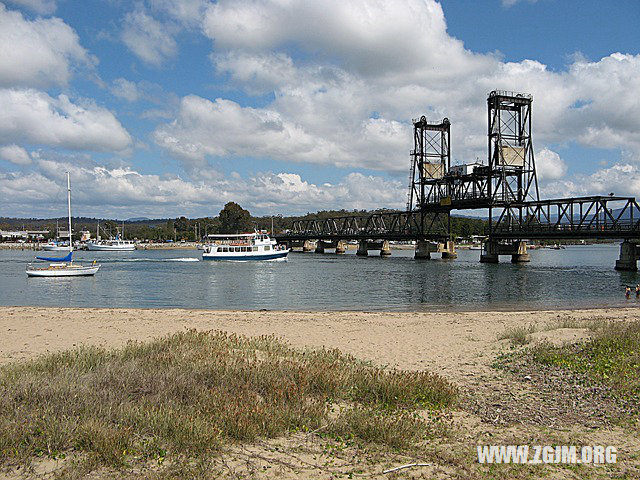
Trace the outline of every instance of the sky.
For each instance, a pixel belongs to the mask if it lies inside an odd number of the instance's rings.
[[[452,164],[487,162],[486,97],[494,89],[533,94],[533,141],[541,198],[589,195],[637,195],[640,190],[640,4],[637,0],[609,2],[586,0],[487,0],[479,3],[454,0],[217,0],[0,0],[0,217],[50,217],[66,215],[65,171],[71,174],[73,215],[116,219],[216,216],[226,202],[235,201],[255,215],[290,215],[329,209],[405,208],[407,198],[413,118],[450,119]]]

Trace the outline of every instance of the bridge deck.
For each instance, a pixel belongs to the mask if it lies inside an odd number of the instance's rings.
[[[633,197],[592,196],[574,198],[554,199],[507,205],[499,209],[495,209],[499,214],[491,220],[489,228],[485,233],[494,240],[550,239],[640,239],[640,208]],[[275,235],[278,241],[324,240],[328,241],[347,240],[413,240],[420,239],[443,240],[449,238],[448,215],[457,207],[440,205],[436,208],[426,208],[425,213],[400,211],[369,214],[365,216],[345,216],[322,219],[309,219],[296,221],[288,232]]]

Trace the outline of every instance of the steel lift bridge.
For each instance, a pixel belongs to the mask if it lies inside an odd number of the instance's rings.
[[[315,252],[323,252],[326,247],[335,247],[337,253],[344,253],[346,240],[359,241],[358,255],[367,255],[368,250],[380,250],[381,255],[391,255],[389,241],[416,240],[415,258],[430,258],[432,253],[439,252],[443,258],[455,258],[456,254],[451,231],[451,212],[457,210],[486,209],[489,213],[488,227],[480,258],[481,262],[498,263],[500,255],[511,255],[512,262],[528,262],[527,240],[621,239],[620,257],[615,269],[636,271],[640,251],[640,208],[633,197],[595,196],[540,200],[532,140],[532,95],[502,91],[492,91],[487,97],[488,153],[487,162],[451,166],[451,146],[450,121],[446,118],[439,122],[428,121],[424,116],[413,120],[414,148],[411,152],[411,169],[408,199],[406,211],[386,211],[360,216],[343,216],[317,220],[309,219],[296,221],[286,233],[275,235],[278,240],[310,251],[315,241]]]

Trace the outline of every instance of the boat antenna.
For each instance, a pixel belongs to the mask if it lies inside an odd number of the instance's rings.
[[[69,251],[72,252],[73,250],[72,234],[71,211],[71,200],[70,177],[70,173],[66,171],[67,179],[67,186],[68,208],[68,218],[69,240]]]

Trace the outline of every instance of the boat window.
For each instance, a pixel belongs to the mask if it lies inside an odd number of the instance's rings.
[[[267,251],[271,250],[271,246],[268,245],[264,247],[264,250]]]
[[[257,246],[253,246],[255,247],[252,247],[253,252],[254,251],[258,251],[258,247]]]
[[[236,252],[240,252],[240,247],[234,247],[234,251]]]

